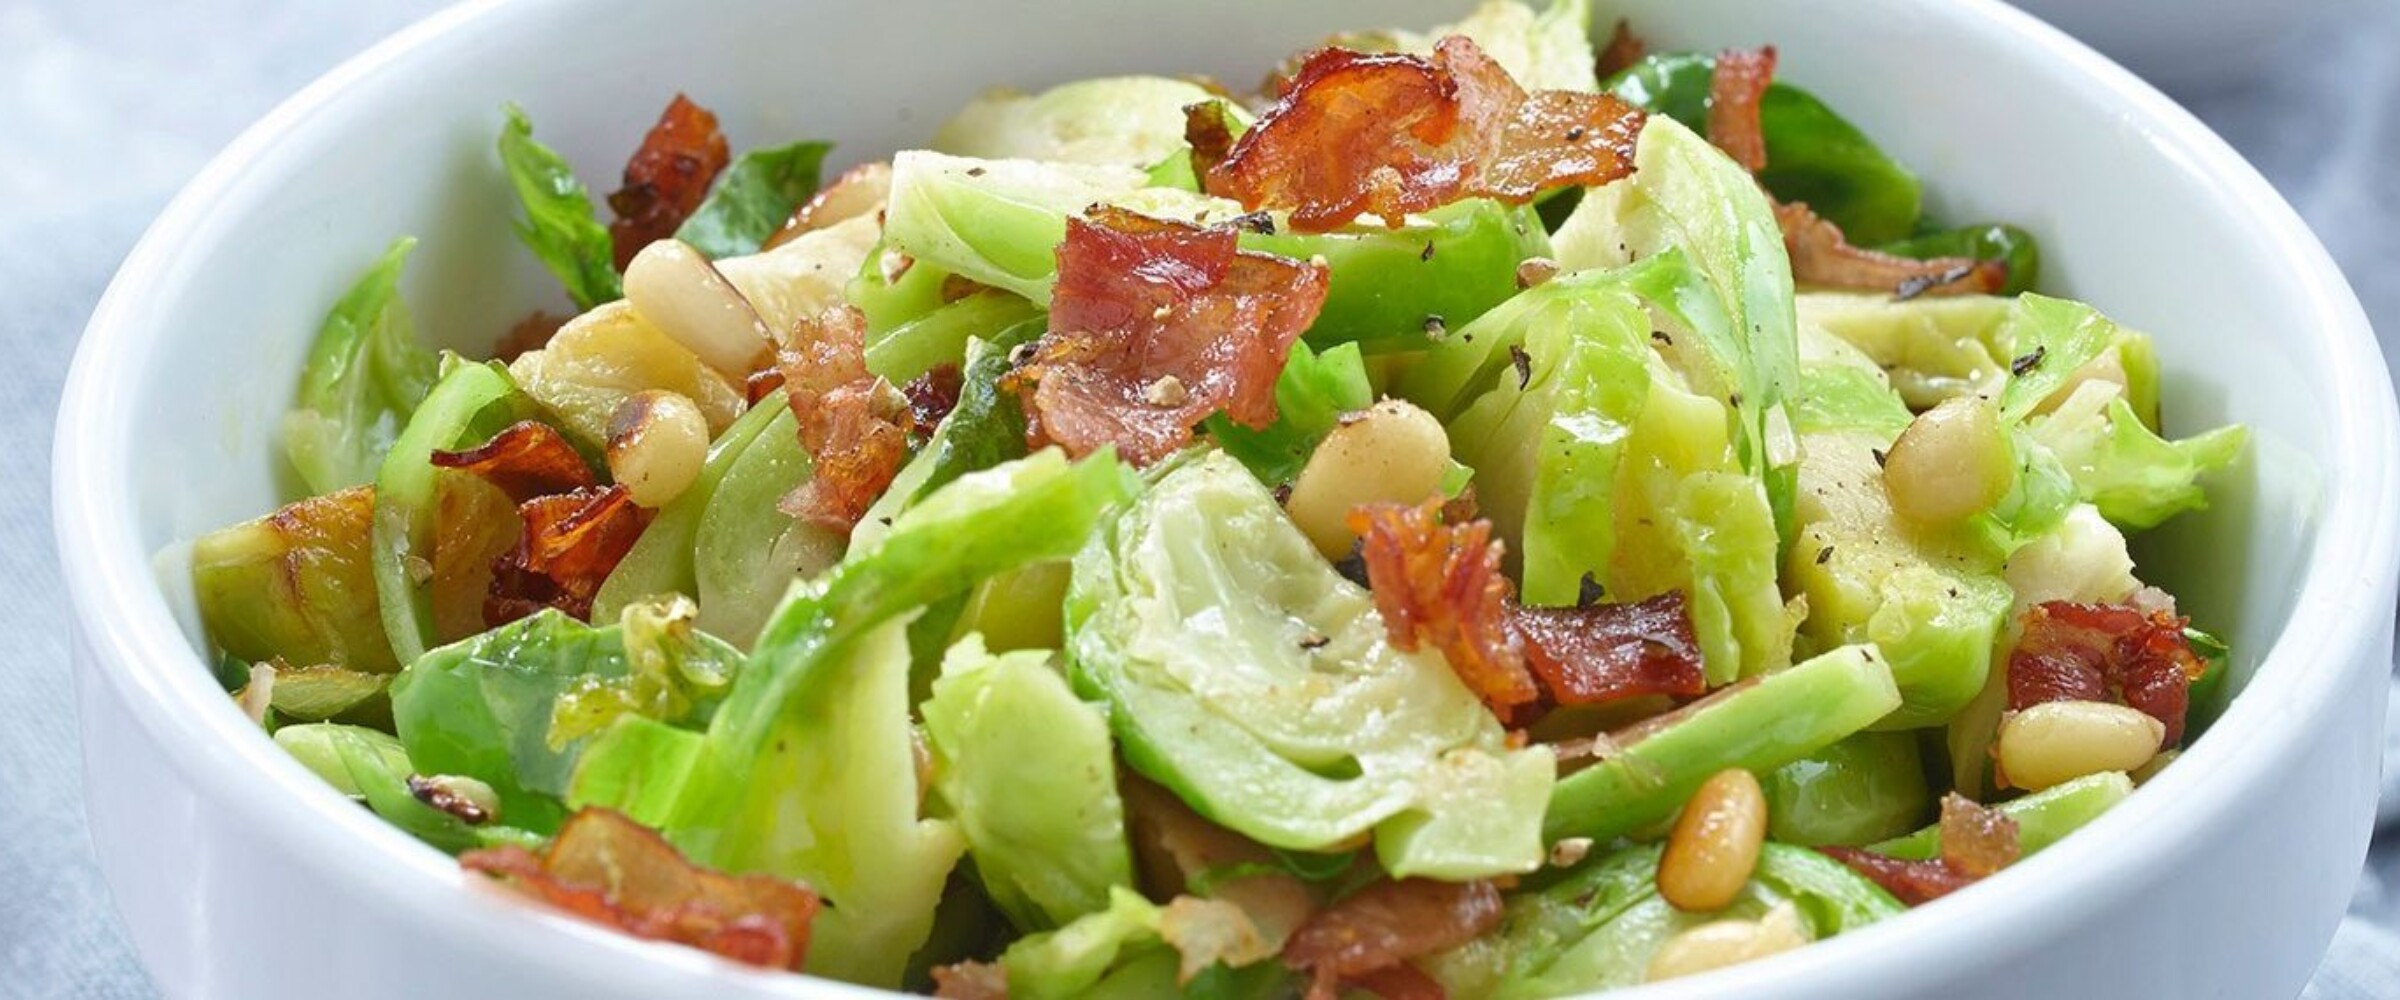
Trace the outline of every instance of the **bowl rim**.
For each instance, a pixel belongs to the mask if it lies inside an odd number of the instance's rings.
[[[294,131],[312,128],[362,86],[470,33],[506,30],[510,15],[530,17],[558,0],[470,0],[420,20],[324,74],[243,132],[182,189],[125,259],[85,328],[59,406],[53,462],[54,529],[75,629],[91,670],[196,791],[269,828],[282,848],[407,912],[409,919],[454,943],[498,944],[563,981],[669,983],[759,997],[886,996],[881,990],[748,968],[690,949],[633,939],[474,885],[448,858],[342,798],[278,748],[225,697],[171,615],[133,521],[132,414],[110,390],[119,373],[135,369],[144,341],[169,335],[168,301],[152,291],[183,286],[204,255],[183,253],[236,222],[227,193],[242,189],[249,167]],[[2311,352],[2324,352],[2335,375],[2324,399],[2333,428],[2322,515],[2289,617],[2252,678],[2280,696],[2236,698],[2204,739],[2128,801],[2093,822],[2106,833],[2069,838],[2016,866],[2028,871],[1912,914],[1772,958],[1624,994],[1645,999],[1706,991],[1804,993],[1843,982],[1905,982],[1909,968],[1968,968],[1978,957],[2025,947],[2050,915],[2158,877],[2161,868],[2299,748],[2307,721],[2329,711],[2351,672],[2367,669],[2391,610],[2373,597],[2390,591],[2400,555],[2400,426],[2385,365],[2363,310],[2327,251],[2293,210],[2240,155],[2187,111],[2116,64],[2030,15],[1995,0],[1969,0],[1922,13],[1980,45],[2009,49],[2087,84],[2085,100],[2117,111],[2210,191],[2213,204],[2290,261]]]

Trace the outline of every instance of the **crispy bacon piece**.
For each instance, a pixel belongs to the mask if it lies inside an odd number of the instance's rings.
[[[1621,17],[1615,24],[1610,37],[1598,54],[1596,60],[1596,75],[1603,81],[1635,65],[1647,55],[1647,45],[1644,39],[1633,33],[1627,20]]]
[[[943,362],[911,380],[902,390],[908,402],[915,432],[921,436],[931,435],[940,422],[956,407],[963,389],[963,377],[957,365]]]
[[[790,348],[778,358],[788,403],[797,419],[798,434],[813,463],[812,476],[779,502],[779,509],[795,517],[846,534],[893,480],[907,456],[908,402],[890,383],[866,371],[863,352],[866,319],[854,308],[843,304],[799,325]]]
[[[1121,457],[1139,466],[1154,462],[1189,443],[1193,427],[1218,410],[1245,427],[1263,428],[1275,419],[1274,385],[1293,343],[1315,318],[1326,296],[1327,268],[1239,250],[1231,224],[1202,228],[1101,207],[1087,219],[1069,219],[1066,239],[1057,250],[1058,272],[1048,326],[1026,362],[1007,375],[1002,384],[1020,395],[1028,417],[1028,440],[1035,448],[1054,442],[1078,457],[1112,444]]]
[[[543,348],[571,317],[556,315],[537,310],[514,325],[494,346],[492,358],[505,364],[511,362],[526,353]]]
[[[1906,860],[1852,847],[1826,847],[1818,849],[1886,890],[1904,904],[1913,907],[1968,886],[2014,862],[2020,854],[2017,823],[2006,815],[1951,792],[1943,798],[1941,821],[1941,856],[1928,860]]]
[[[584,918],[640,938],[680,943],[757,966],[799,971],[805,956],[821,898],[804,885],[761,875],[730,876],[691,863],[659,834],[612,810],[588,806],[571,816],[540,854],[514,845],[470,851],[459,857],[461,868],[495,877],[515,890]]]
[[[1794,280],[1803,285],[1888,292],[1903,300],[1928,295],[1993,294],[2004,286],[2009,273],[2005,261],[1978,261],[1966,258],[1915,259],[1854,247],[1836,224],[1817,216],[1805,203],[1777,203],[1774,210],[1785,240]],[[1718,54],[1711,83],[1707,135],[1710,142],[1754,174],[1768,166],[1760,107],[1772,80],[1778,57],[1772,45],[1753,50],[1729,49]]]
[[[1706,129],[1707,139],[1754,175],[1768,164],[1760,106],[1773,78],[1778,55],[1772,45],[1754,49],[1726,49],[1717,56],[1712,76]]]
[[[513,548],[494,562],[494,573],[483,611],[487,625],[495,626],[526,617],[547,606],[588,621],[596,591],[644,530],[652,513],[633,503],[624,485],[604,487],[591,486],[525,500],[517,507],[524,529]]]
[[[1561,705],[1593,704],[1644,695],[1698,696],[1706,691],[1703,663],[1683,591],[1670,591],[1641,602],[1565,608],[1513,607],[1508,618],[1522,642],[1526,661],[1549,694]]]
[[[1338,48],[1321,49],[1306,60],[1279,98],[1203,177],[1208,193],[1240,200],[1248,210],[1289,209],[1293,228],[1309,233],[1331,230],[1370,213],[1397,227],[1403,217],[1466,197],[1490,197],[1519,204],[1554,186],[1602,184],[1631,173],[1633,146],[1644,112],[1609,95],[1551,92],[1529,95],[1469,39],[1454,35],[1439,42],[1433,56],[1366,54]]]
[[[546,495],[564,493],[599,484],[589,465],[557,429],[539,421],[525,420],[508,427],[481,446],[459,451],[434,451],[429,459],[434,466],[467,471],[492,484],[518,504]]]
[[[1413,964],[1400,964],[1358,975],[1346,981],[1346,985],[1386,1000],[1447,1000],[1446,992],[1439,982]]]
[[[1464,683],[1501,716],[1538,698],[1538,690],[1526,669],[1523,647],[1509,615],[1511,586],[1500,569],[1503,544],[1491,540],[1491,523],[1480,519],[1449,526],[1441,521],[1442,498],[1435,497],[1416,507],[1392,503],[1359,506],[1348,515],[1348,526],[1358,535],[1373,597],[1394,647],[1412,651],[1429,644],[1441,652]]]
[[[1344,983],[1388,985],[1404,992],[1384,996],[1417,996],[1407,989],[1420,985],[1403,971],[1394,976],[1377,974],[1404,969],[1410,960],[1459,947],[1495,929],[1503,916],[1500,891],[1489,881],[1450,883],[1421,879],[1378,882],[1317,913],[1294,934],[1282,953],[1286,963],[1311,975],[1310,1000],[1331,1000]]]
[[[785,384],[784,375],[780,368],[768,367],[750,373],[745,379],[743,388],[745,400],[748,404],[754,406],[773,393],[781,391]]]
[[[2058,700],[2113,701],[2139,710],[2165,724],[2164,747],[2180,743],[2186,717],[2189,685],[2203,675],[2207,664],[2189,646],[2184,630],[2189,621],[2168,611],[2144,612],[2132,606],[2053,601],[2033,606],[2022,618],[2022,634],[2008,662],[2009,708],[2015,711]]]
[[[668,238],[702,203],[714,178],[730,162],[730,152],[715,115],[678,93],[646,135],[624,169],[623,186],[607,198],[617,217],[610,227],[617,270],[622,271],[639,251],[653,241]]]
[[[1191,165],[1195,175],[1204,178],[1230,155],[1235,139],[1226,121],[1226,116],[1216,101],[1200,101],[1184,106],[1186,141],[1191,150]]]
[[[1803,285],[1887,292],[1903,300],[1925,295],[1941,296],[1997,293],[2007,282],[2008,270],[2005,261],[1947,257],[1918,260],[1851,246],[1837,225],[1818,217],[1805,203],[1777,204],[1775,212],[1784,236],[1795,281]]]

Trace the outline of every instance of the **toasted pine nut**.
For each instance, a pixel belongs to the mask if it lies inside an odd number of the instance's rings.
[[[1749,771],[1732,767],[1710,777],[1694,793],[1673,826],[1660,861],[1656,882],[1661,896],[1677,908],[1688,911],[1714,911],[1729,905],[1749,882],[1764,842],[1768,810],[1760,783]]]
[[[1286,508],[1290,517],[1329,560],[1348,557],[1356,538],[1345,523],[1348,513],[1358,505],[1377,502],[1421,503],[1438,491],[1449,460],[1449,443],[1441,423],[1426,411],[1406,402],[1388,399],[1347,417],[1324,438],[1294,483]]]
[[[654,242],[639,252],[626,268],[623,283],[627,302],[641,318],[693,352],[708,366],[738,381],[760,366],[771,352],[772,335],[750,302],[705,258],[688,244],[671,239]]]
[[[888,199],[891,185],[892,169],[888,160],[854,166],[801,205],[780,230],[767,240],[763,248],[771,250],[806,232],[822,229],[865,214],[882,211]]]
[[[635,504],[655,509],[678,497],[696,478],[706,458],[709,441],[708,425],[696,405],[680,394],[661,390],[647,390],[632,394],[616,407],[609,422],[606,458],[613,480],[625,486]]]
[[[1810,940],[1794,905],[1782,900],[1758,920],[1719,920],[1693,927],[1674,935],[1653,954],[1645,972],[1646,983],[1706,972],[1797,948]]]
[[[1892,445],[1884,464],[1885,487],[1897,512],[1913,520],[1937,524],[1958,521],[1987,508],[2007,494],[2015,479],[2014,462],[1993,405],[1977,396],[1956,396],[1917,416]]]
[[[2136,771],[2159,753],[2165,734],[2165,725],[2145,713],[2123,705],[2090,701],[2058,701],[2035,705],[2007,716],[2000,722],[1995,749],[2000,769],[2010,786],[2037,791],[2088,775],[2108,771]]]

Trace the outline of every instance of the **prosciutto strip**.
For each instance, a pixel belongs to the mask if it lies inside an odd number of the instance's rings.
[[[459,857],[461,868],[494,877],[514,889],[587,920],[642,938],[677,942],[756,966],[799,971],[805,956],[821,898],[804,885],[760,875],[729,876],[691,863],[659,834],[614,811],[589,806],[572,815],[540,853],[513,845],[469,851]]]
[[[1800,285],[1884,292],[1905,300],[1927,295],[1995,294],[2005,286],[2009,274],[2006,262],[1953,258],[1913,259],[1852,246],[1838,225],[1820,217],[1804,203],[1777,203],[1774,210],[1784,238],[1794,280]],[[1752,50],[1732,49],[1719,53],[1711,80],[1707,135],[1710,142],[1755,175],[1769,165],[1761,109],[1778,61],[1775,49],[1770,46]]]
[[[1450,883],[1422,879],[1378,882],[1319,912],[1296,932],[1282,953],[1286,963],[1311,975],[1310,1000],[1332,1000],[1345,982],[1367,987],[1389,997],[1422,997],[1423,975],[1407,964],[1410,960],[1459,947],[1497,928],[1503,914],[1501,894],[1490,881]]]
[[[524,500],[517,509],[524,528],[515,546],[496,560],[483,614],[488,627],[531,616],[544,608],[555,608],[575,618],[588,620],[599,588],[644,530],[652,513],[633,503],[624,485],[590,486]]]
[[[1941,856],[1927,860],[1905,860],[1853,847],[1826,847],[1818,849],[1886,890],[1904,904],[1913,907],[1948,894],[1991,875],[2016,860],[2020,853],[2017,822],[2003,814],[1954,793],[1944,796],[1940,824]]]
[[[1919,260],[1851,246],[1838,226],[1818,216],[1804,203],[1777,204],[1775,212],[1784,236],[1795,282],[1801,285],[1885,292],[1903,300],[1927,295],[1940,296],[1998,293],[2006,284],[2009,269],[2004,261],[1946,257]]]
[[[1405,216],[1473,196],[1520,204],[1553,187],[1601,184],[1628,174],[1644,112],[1609,95],[1554,91],[1529,94],[1470,40],[1455,35],[1441,40],[1430,57],[1323,49],[1309,56],[1275,102],[1203,177],[1208,193],[1240,200],[1248,210],[1288,210],[1292,227],[1305,233],[1332,230],[1370,213],[1397,227]]]
[[[1768,165],[1761,111],[1764,95],[1772,82],[1778,53],[1771,45],[1755,49],[1729,49],[1720,53],[1714,63],[1706,128],[1707,139],[1754,175]]]
[[[1619,17],[1608,40],[1599,51],[1596,58],[1596,75],[1603,82],[1640,62],[1649,53],[1646,41],[1631,30],[1628,20]]]
[[[1324,301],[1329,276],[1325,266],[1239,250],[1231,224],[1203,228],[1101,206],[1084,219],[1070,219],[1065,240],[1057,250],[1058,274],[1046,333],[1002,384],[1019,395],[1027,412],[1029,445],[1058,444],[1077,458],[1108,446],[1137,466],[1154,462],[1190,443],[1193,427],[1219,410],[1244,427],[1263,428],[1275,420],[1274,385],[1293,343],[1314,320]]]
[[[2023,615],[2021,636],[2008,661],[2009,709],[2020,710],[2051,701],[2076,700],[2114,702],[2132,707],[2160,721],[2167,728],[2162,746],[2172,747],[2180,743],[2187,715],[2189,685],[2203,674],[2207,665],[2191,648],[2184,634],[2188,620],[2163,610],[2145,611],[2129,605],[2087,604],[2059,601],[2035,605]]]
[[[702,203],[715,177],[730,161],[730,149],[714,115],[679,93],[661,114],[625,167],[622,187],[607,197],[617,217],[610,227],[616,267],[621,272],[641,249],[656,240],[669,238]]]
[[[460,451],[434,451],[429,458],[433,466],[470,472],[506,493],[513,502],[523,503],[534,498],[599,485],[589,465],[558,430],[545,423],[528,419],[510,426],[480,446]]]
[[[523,528],[513,548],[496,558],[482,613],[486,627],[496,626],[552,607],[580,619],[588,619],[598,588],[645,528],[651,514],[634,504],[623,486],[602,486],[588,464],[559,431],[549,425],[531,420],[513,424],[479,447],[458,451],[435,451],[430,458],[434,466],[472,473],[503,492],[515,503]]]
[[[796,419],[799,438],[812,460],[812,475],[779,502],[780,511],[845,535],[888,487],[907,458],[909,430],[916,422],[907,398],[887,381],[866,371],[864,357],[865,317],[854,308],[843,304],[802,323],[778,363],[788,404]]]
[[[1464,683],[1502,718],[1540,696],[1531,674],[1526,670],[1524,645],[1510,619],[1511,585],[1501,571],[1502,544],[1491,539],[1492,524],[1480,519],[1452,525],[1441,520],[1442,498],[1436,497],[1414,507],[1392,503],[1364,505],[1350,512],[1348,526],[1358,535],[1372,595],[1394,646],[1408,652],[1430,645],[1441,652]]]
[[[1703,662],[1683,592],[1670,591],[1644,601],[1624,604],[1596,604],[1572,608],[1512,607],[1510,621],[1522,642],[1526,661],[1551,697],[1560,705],[1594,704],[1645,695],[1696,696],[1706,692]]]

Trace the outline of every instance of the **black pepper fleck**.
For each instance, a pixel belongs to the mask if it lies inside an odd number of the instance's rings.
[[[1526,389],[1530,381],[1531,372],[1530,368],[1531,362],[1530,356],[1520,345],[1511,344],[1509,350],[1512,363],[1516,369],[1520,391]]]
[[[2010,370],[2013,376],[2022,377],[2039,367],[2046,358],[2047,351],[2045,346],[2037,345],[2033,351],[2013,359],[2010,365]]]

